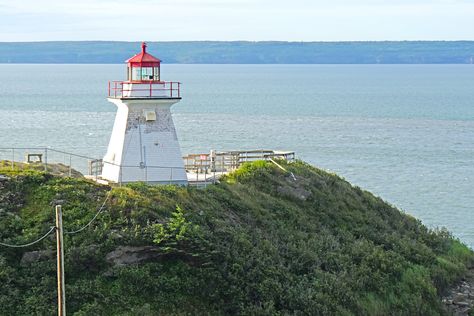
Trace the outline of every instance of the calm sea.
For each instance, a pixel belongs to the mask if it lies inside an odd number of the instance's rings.
[[[161,66],[163,78],[183,82],[183,100],[174,107],[174,115],[183,153],[219,150],[267,148],[297,151],[298,157],[324,169],[334,171],[353,183],[371,191],[432,227],[446,227],[467,244],[474,248],[474,67],[470,65],[165,65]],[[114,120],[115,106],[106,101],[107,81],[124,79],[125,65],[0,65],[0,147],[48,146],[100,158],[104,155]]]

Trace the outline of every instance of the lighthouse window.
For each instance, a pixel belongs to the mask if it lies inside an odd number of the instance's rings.
[[[142,77],[141,80],[153,80],[153,68],[151,67],[144,67],[142,68],[141,77]]]
[[[134,81],[142,81],[140,80],[146,81],[155,80],[159,80],[159,67],[132,67],[131,70],[131,80]]]
[[[137,67],[133,67],[132,70],[132,81],[136,81],[141,80],[141,68]]]
[[[155,81],[159,81],[160,79],[160,71],[159,67],[154,67],[154,79]]]

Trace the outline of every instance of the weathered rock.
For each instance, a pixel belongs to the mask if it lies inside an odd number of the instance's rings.
[[[471,269],[466,278],[462,280],[456,285],[449,290],[448,294],[444,297],[442,301],[445,306],[446,310],[452,315],[461,316],[468,316],[474,309],[474,269]]]
[[[120,246],[111,252],[106,255],[106,261],[113,265],[120,266],[140,263],[146,261],[158,258],[162,256],[158,248],[151,246],[134,247],[130,246]]]
[[[20,262],[20,264],[25,265],[32,263],[42,261],[54,259],[55,253],[53,250],[42,250],[40,251],[33,251],[24,253]]]
[[[288,195],[304,201],[305,200],[311,195],[311,192],[302,188],[294,187],[290,187],[284,186],[286,187],[278,187],[277,191],[281,194],[286,195]]]
[[[302,178],[294,178],[293,174],[292,176],[289,175],[285,178],[286,182],[284,185],[277,187],[278,193],[296,198],[305,201],[311,196],[312,192],[307,189],[310,184],[308,181]]]
[[[124,238],[124,234],[122,233],[118,230],[111,230],[110,234],[109,235],[111,238],[116,239],[122,239]]]
[[[461,301],[465,299],[466,295],[463,293],[457,293],[453,296],[453,300],[456,302],[457,301]]]

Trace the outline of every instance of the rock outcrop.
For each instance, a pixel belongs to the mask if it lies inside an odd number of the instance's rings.
[[[121,266],[135,264],[158,258],[163,255],[159,253],[159,249],[155,247],[151,246],[131,247],[133,246],[118,246],[115,250],[111,252],[106,255],[106,260],[107,262],[116,266]]]
[[[446,308],[452,315],[459,316],[466,316],[471,315],[474,311],[474,268],[472,268],[468,276],[462,279],[459,284],[452,288],[449,292],[443,299],[443,303],[445,304]]]
[[[24,253],[20,262],[22,264],[20,265],[25,265],[36,262],[48,260],[53,259],[55,255],[55,251],[51,250],[41,250],[39,251],[33,251]]]

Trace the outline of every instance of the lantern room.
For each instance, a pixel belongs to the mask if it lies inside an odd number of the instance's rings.
[[[140,53],[135,55],[126,61],[127,65],[127,77],[126,81],[110,81],[108,87],[108,97],[116,99],[133,98],[148,98],[152,99],[157,98],[164,99],[162,98],[180,99],[180,82],[166,82],[161,79],[160,68],[161,60],[146,52],[147,46],[144,41],[141,46],[142,50]]]
[[[156,81],[160,81],[160,66],[161,60],[157,58],[146,52],[147,45],[144,41],[141,46],[142,50],[141,53],[137,54],[126,61],[127,65],[127,80],[130,82]]]

